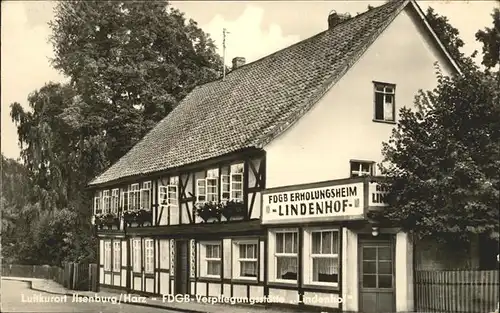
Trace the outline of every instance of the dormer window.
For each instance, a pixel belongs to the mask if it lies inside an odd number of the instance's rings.
[[[374,103],[375,108],[374,121],[395,122],[395,85],[393,84],[374,82],[375,104]]]
[[[355,177],[366,176],[373,176],[374,172],[375,162],[369,161],[351,161],[350,164],[350,176],[351,178]]]

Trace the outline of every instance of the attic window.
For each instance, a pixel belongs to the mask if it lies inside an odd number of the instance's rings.
[[[374,88],[375,108],[374,121],[395,122],[395,85],[393,84],[374,82]]]
[[[375,162],[369,161],[365,161],[351,160],[350,163],[350,176],[351,178],[355,177],[364,176],[370,176],[374,175]]]

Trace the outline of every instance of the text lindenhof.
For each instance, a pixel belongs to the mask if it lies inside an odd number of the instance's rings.
[[[273,220],[291,219],[301,217],[318,218],[336,216],[342,216],[359,215],[363,214],[363,183],[354,183],[352,184],[308,189],[283,192],[272,193],[264,195],[264,211],[263,218],[268,221]]]

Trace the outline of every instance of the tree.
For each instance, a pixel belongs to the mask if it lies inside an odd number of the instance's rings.
[[[485,67],[489,69],[494,67],[500,64],[500,9],[495,8],[491,15],[493,19],[493,28],[486,28],[483,30],[479,30],[476,34],[476,39],[483,43],[483,58],[482,63]]]
[[[211,39],[201,30],[193,20],[186,21],[183,14],[179,11],[170,7],[167,1],[61,1],[57,6],[55,19],[51,24],[52,33],[51,41],[54,46],[55,55],[53,66],[72,79],[70,84],[76,89],[87,109],[79,111],[82,116],[81,120],[95,120],[93,128],[88,130],[91,134],[105,132],[107,165],[113,163],[122,156],[160,120],[168,114],[182,98],[188,94],[196,85],[219,78],[222,62]]]
[[[447,17],[437,14],[432,7],[428,7],[425,17],[436,34],[439,39],[447,49],[451,56],[456,61],[461,65],[465,58],[463,53],[459,50],[465,45],[463,41],[460,37],[459,30],[451,25]]]
[[[11,237],[21,241],[16,247],[18,251],[10,250],[11,256],[19,262],[35,262],[94,261],[96,244],[90,223],[91,207],[91,195],[84,189],[88,182],[123,155],[156,123],[169,113],[181,99],[197,85],[217,78],[222,61],[215,51],[215,45],[193,20],[186,21],[182,13],[169,7],[167,2],[113,1],[70,1],[57,3],[55,18],[51,25],[55,57],[52,65],[70,78],[69,84],[48,83],[28,96],[30,110],[24,110],[18,102],[11,105],[11,117],[17,125],[22,158],[29,181],[29,202],[17,207],[7,201],[12,218],[1,221],[16,231]]]
[[[500,165],[500,94],[497,83],[498,73],[486,74],[477,68],[468,68],[464,75],[449,78],[438,73],[438,86],[434,91],[420,92],[416,99],[417,111],[402,108],[400,120],[388,143],[384,143],[383,152],[386,164],[382,169],[390,189],[388,200],[391,206],[385,210],[374,215],[375,220],[395,222],[406,230],[414,232],[421,236],[456,237],[465,237],[469,234],[487,234],[497,239],[499,233]]]

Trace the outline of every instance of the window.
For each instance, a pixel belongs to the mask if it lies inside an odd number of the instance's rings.
[[[311,244],[311,269],[310,273],[312,273],[310,281],[313,283],[333,283],[338,284],[339,252],[339,234],[337,230],[322,230],[318,231],[312,231],[310,236]]]
[[[243,200],[243,170],[244,172],[243,164],[239,163],[241,164],[235,164],[231,165],[230,184],[230,200],[232,200],[242,202]]]
[[[112,190],[111,201],[111,212],[115,214],[119,213],[118,212],[119,202],[119,189],[114,189]]]
[[[395,122],[395,85],[391,84],[378,83],[374,83],[375,93],[375,120],[382,121],[386,121]]]
[[[129,186],[129,208],[132,209],[139,209],[140,202],[140,195],[139,184],[133,184]]]
[[[111,271],[111,241],[105,241],[104,244],[104,270],[107,271]]]
[[[218,179],[219,173],[218,169],[212,169],[207,171],[206,184],[206,201],[210,202],[214,202],[218,201]]]
[[[144,209],[145,210],[150,210],[151,208],[150,201],[151,203],[151,182],[143,182],[142,185],[142,187],[140,191],[140,208]]]
[[[230,198],[230,186],[231,184],[230,179],[230,175],[221,175],[221,200],[224,201],[228,201]]]
[[[133,272],[141,272],[141,240],[139,239],[134,239],[133,242]]]
[[[221,247],[220,243],[201,243],[201,251],[200,255],[203,257],[202,262],[200,270],[201,271],[200,276],[216,277],[220,277],[221,273]]]
[[[275,259],[276,279],[281,280],[297,280],[298,266],[298,259],[297,255],[298,247],[298,233],[295,231],[284,231],[282,232],[276,232],[275,237]]]
[[[113,244],[113,271],[116,272],[120,272],[121,268],[121,242],[119,241],[114,241]]]
[[[110,212],[110,191],[108,190],[104,190],[103,193],[103,209],[102,207],[103,214],[111,213]]]
[[[145,242],[145,273],[154,273],[154,254],[153,245],[154,243],[153,239],[146,239]]]
[[[206,200],[206,180],[204,179],[198,179],[197,181],[197,185],[196,194],[197,202],[205,202]]]
[[[178,195],[178,186],[176,182],[171,179],[170,183],[167,187],[167,197],[168,209],[168,213],[170,217],[170,223],[174,223],[175,224],[179,223],[179,216]]]
[[[374,173],[375,162],[363,161],[351,161],[350,164],[350,177],[366,176],[370,176],[375,174]]]
[[[236,261],[234,264],[233,277],[237,278],[250,279],[254,279],[257,277],[258,259],[258,240],[249,240],[247,241],[235,241],[234,248],[233,247],[234,254],[234,258]]]
[[[125,212],[126,211],[130,209],[129,202],[129,192],[127,190],[123,190],[122,193],[122,199],[121,197],[122,204],[122,208]]]
[[[100,192],[97,192],[94,198],[94,214],[101,214],[100,198]]]

